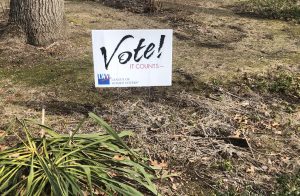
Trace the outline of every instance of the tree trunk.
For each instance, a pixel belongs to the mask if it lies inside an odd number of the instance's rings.
[[[34,45],[41,46],[50,44],[59,39],[63,36],[64,28],[64,0],[11,0],[10,7],[9,24],[18,27],[24,33],[28,43]]]

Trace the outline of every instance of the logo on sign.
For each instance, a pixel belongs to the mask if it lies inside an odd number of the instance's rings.
[[[110,85],[110,75],[108,74],[98,74],[98,85]]]

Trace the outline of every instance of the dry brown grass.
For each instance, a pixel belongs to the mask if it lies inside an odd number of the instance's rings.
[[[46,123],[58,130],[64,125],[64,130],[70,130],[75,127],[81,117],[92,110],[104,118],[117,130],[130,129],[136,132],[136,137],[127,142],[132,146],[138,147],[157,161],[167,161],[170,170],[180,173],[180,177],[175,177],[171,180],[162,182],[161,190],[164,195],[207,195],[207,193],[220,192],[229,193],[232,189],[237,193],[254,193],[266,195],[277,190],[276,178],[279,174],[292,173],[299,168],[299,124],[300,120],[299,101],[285,97],[278,93],[265,92],[256,90],[252,75],[264,78],[263,73],[274,73],[274,69],[291,72],[299,73],[299,47],[300,35],[299,26],[281,21],[260,20],[236,16],[228,7],[233,1],[176,1],[164,1],[162,12],[150,15],[143,15],[115,9],[93,2],[66,2],[66,15],[69,25],[70,37],[47,48],[37,48],[12,40],[1,40],[0,47],[0,111],[1,117],[0,128],[5,129],[12,116],[36,118],[40,118],[42,105],[46,106]],[[175,33],[174,44],[174,79],[173,86],[168,88],[141,88],[96,90],[93,86],[90,29],[135,29],[137,28],[173,28]],[[90,124],[80,132],[89,131],[94,124]],[[234,143],[233,137],[241,138],[238,142]]]

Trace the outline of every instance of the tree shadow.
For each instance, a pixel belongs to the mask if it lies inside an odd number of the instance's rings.
[[[148,103],[152,105],[157,103],[164,104],[174,107],[174,106],[178,107],[178,104],[184,106],[184,100],[179,101],[178,96],[182,91],[178,91],[179,86],[175,83],[175,87],[153,87],[131,88],[127,88],[105,89],[105,93],[101,91],[101,97],[99,94],[99,99],[91,101],[90,103],[83,103],[71,101],[62,101],[54,99],[50,100],[38,101],[28,101],[24,100],[20,101],[14,101],[13,104],[33,109],[38,112],[45,108],[48,114],[53,115],[70,115],[79,114],[86,115],[90,112],[96,112],[101,115],[104,115],[111,110],[110,106],[115,107],[114,103],[118,103],[123,102],[133,103],[141,101],[147,105]]]
[[[232,16],[234,13],[229,9],[211,8],[203,7],[199,6],[195,6],[182,3],[168,2],[163,2],[163,7],[164,7],[163,11],[168,12],[181,11],[185,11],[188,13],[202,13],[217,16]],[[224,8],[226,8],[225,6]]]
[[[231,49],[230,43],[237,42],[241,41],[247,34],[240,29],[233,29],[230,24],[224,24],[212,25],[209,23],[196,20],[192,19],[195,17],[198,17],[198,14],[205,14],[199,17],[206,17],[206,15],[210,15],[216,17],[234,17],[235,15],[232,10],[228,9],[225,7],[208,7],[190,5],[186,3],[163,2],[163,10],[153,19],[155,19],[161,22],[169,24],[174,30],[174,35],[177,39],[182,40],[188,41],[188,43],[194,46],[207,48],[214,49],[219,49],[226,48]],[[223,36],[218,32],[222,32],[224,36]]]
[[[229,5],[225,7],[230,10],[235,14],[241,17],[246,18],[260,20],[280,20],[287,21],[294,20],[299,23],[300,21],[300,7],[297,7],[285,10],[278,11],[276,10],[272,10],[272,8],[268,9],[267,8],[259,10],[253,10],[245,7],[245,5],[241,4],[237,4],[233,5]]]
[[[8,27],[8,26],[7,22],[1,22],[0,20],[0,38],[1,38],[5,31]]]
[[[14,104],[31,108],[37,111],[41,111],[43,109],[41,108],[45,108],[48,114],[55,115],[71,115],[75,113],[86,115],[90,112],[93,111],[96,106],[92,104],[85,103],[83,104],[74,102],[66,101],[50,100],[52,101],[44,101],[46,102],[38,101],[33,101],[25,102],[27,101],[14,102]],[[98,110],[100,108],[101,110],[101,106],[97,106]]]

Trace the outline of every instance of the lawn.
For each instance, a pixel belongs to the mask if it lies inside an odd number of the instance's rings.
[[[168,164],[167,170],[180,175],[158,182],[162,195],[206,195],[210,193],[250,193],[266,195],[273,193],[288,193],[299,188],[297,172],[300,165],[300,100],[300,27],[297,23],[235,14],[235,1],[231,0],[221,1],[165,0],[161,11],[151,14],[142,14],[108,7],[100,3],[88,1],[66,1],[66,16],[69,32],[68,37],[47,47],[34,47],[23,43],[22,39],[0,39],[0,130],[6,130],[14,117],[40,119],[42,108],[46,108],[46,124],[58,131],[68,132],[76,127],[81,118],[89,112],[93,112],[102,117],[116,130],[132,130],[136,135],[126,142],[132,147],[141,149],[142,153],[154,160]],[[174,29],[173,83],[172,87],[131,88],[113,89],[98,89],[94,88],[91,37],[91,29],[166,29]],[[91,122],[80,129],[80,133],[86,133],[92,130],[99,131]],[[12,136],[5,140],[5,145],[12,145],[15,141]],[[0,26],[0,32],[4,25],[3,21]]]

